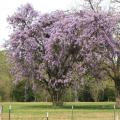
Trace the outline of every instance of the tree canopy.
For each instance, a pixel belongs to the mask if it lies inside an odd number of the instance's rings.
[[[42,14],[39,12],[34,10],[30,4],[20,7],[17,12],[12,15],[13,16],[8,17],[8,21],[12,28],[12,32],[10,36],[8,48],[9,54],[9,59],[13,66],[12,72],[18,82],[22,77],[23,77],[34,83],[34,89],[35,87],[35,83],[39,83],[43,85],[49,92],[53,101],[56,105],[56,101],[61,104],[61,97],[64,93],[66,88],[70,86],[72,83],[73,68],[76,66],[80,76],[88,73],[94,77],[100,78],[104,73],[103,69],[100,67],[104,60],[108,62],[106,58],[110,57],[109,55],[115,54],[119,54],[119,42],[115,37],[118,24],[118,20],[117,16],[108,12],[101,11],[97,12],[91,10],[67,11],[58,11],[52,12],[48,14]]]

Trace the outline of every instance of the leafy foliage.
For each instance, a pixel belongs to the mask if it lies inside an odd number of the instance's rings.
[[[10,73],[9,74],[10,67],[6,60],[5,51],[0,51],[0,101],[6,101],[10,100],[11,96],[11,89],[12,85],[11,81],[12,81]]]

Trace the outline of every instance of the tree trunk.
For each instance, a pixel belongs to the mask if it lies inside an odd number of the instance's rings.
[[[78,102],[78,85],[77,81],[75,81],[74,86],[74,101],[77,102]]]
[[[62,96],[63,98],[63,92],[59,91],[53,91],[52,94],[50,93],[53,105],[54,106],[62,106],[63,105],[63,101]]]
[[[28,82],[27,80],[25,84],[24,95],[24,102],[27,102],[28,98]]]
[[[116,80],[115,81],[115,90],[116,102],[117,107],[120,107],[120,80],[118,79]]]

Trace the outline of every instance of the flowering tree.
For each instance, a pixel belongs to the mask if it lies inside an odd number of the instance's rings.
[[[102,49],[97,52],[97,55],[95,51],[93,52],[92,53],[91,58],[92,59],[85,63],[87,70],[87,72],[93,77],[97,80],[100,79],[104,79],[104,77],[108,77],[112,80],[113,80],[115,84],[115,88],[116,92],[115,91],[116,97],[117,106],[120,107],[120,62],[119,64],[120,58],[120,28],[119,24],[120,20],[119,16],[119,10],[116,8],[114,8],[116,6],[112,5],[112,9],[110,6],[110,11],[108,11],[108,14],[112,14],[111,19],[113,20],[108,20],[108,16],[106,20],[108,21],[107,25],[110,27],[106,28],[105,29],[106,25],[104,26],[103,30],[105,33],[106,35],[110,29],[112,30],[108,36],[108,43],[104,41],[104,45],[100,46],[103,47],[105,44],[104,50]],[[90,6],[93,11],[93,12],[97,12],[93,5],[93,0],[85,0],[92,6]],[[113,2],[119,2],[119,0],[113,0]],[[113,12],[113,8],[114,9],[114,14],[112,11],[111,13],[111,8]],[[100,38],[99,38],[99,40],[103,40]],[[115,11],[117,10],[118,10],[116,13]],[[100,35],[98,36],[100,37]]]
[[[73,68],[76,64],[78,65],[79,73],[82,76],[85,72],[89,71],[90,66],[91,66],[97,69],[96,65],[100,62],[100,58],[106,55],[106,50],[111,50],[116,53],[117,48],[116,43],[113,39],[114,30],[116,23],[115,18],[110,14],[102,12],[94,12],[90,10],[73,12],[65,11],[56,11],[49,14],[42,14],[36,11],[28,4],[26,6],[22,6],[14,15],[8,18],[8,22],[12,25],[13,30],[11,34],[8,46],[9,56],[10,60],[13,65],[12,71],[17,81],[19,81],[22,77],[37,84],[42,84],[50,94],[54,105],[59,105],[63,104],[62,97],[66,89],[66,88],[70,86],[72,82]],[[93,73],[98,76],[94,71]],[[89,72],[91,73],[94,69]]]
[[[115,92],[117,105],[119,108],[120,104],[120,61],[119,63],[120,59],[120,40],[119,31],[120,33],[119,23],[118,26],[116,26],[114,33],[114,38],[111,44],[114,43],[113,47],[112,48],[110,47],[106,47],[106,49],[104,53],[105,54],[97,54],[97,56],[91,56],[93,57],[92,59],[94,60],[91,60],[91,64],[89,64],[89,61],[86,65],[87,69],[89,74],[93,76],[94,78],[99,79],[103,79],[105,77],[109,77],[112,81],[113,79],[115,86],[115,90],[116,90]]]

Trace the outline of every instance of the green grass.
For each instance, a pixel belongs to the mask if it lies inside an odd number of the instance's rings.
[[[18,116],[16,117],[21,116],[21,119],[19,120],[27,120],[27,118],[22,119],[22,117],[29,116],[31,115],[31,120],[39,120],[34,118],[35,116],[39,116],[41,119],[45,117],[47,112],[48,112],[50,117],[49,120],[71,120],[72,112],[73,111],[71,109],[73,104],[74,108],[73,112],[74,120],[113,120],[114,116],[114,109],[113,111],[114,102],[74,102],[64,103],[64,105],[60,107],[58,107],[52,106],[52,103],[38,102],[28,102],[24,103],[20,102],[5,102],[1,103],[4,107],[3,113],[6,115],[7,115],[9,106],[11,103],[12,107],[12,114],[10,115]],[[119,113],[119,109],[118,108],[117,112],[118,110],[118,114]],[[29,120],[30,120],[30,118],[28,118]],[[19,118],[15,119],[16,120]],[[35,118],[39,118],[37,117]]]
[[[67,111],[71,111],[72,106],[74,106],[74,111],[82,111],[97,112],[103,112],[101,111],[109,112],[113,112],[113,110],[114,102],[68,102],[63,104],[65,105],[61,106],[52,106],[52,103],[48,102],[47,103],[45,102],[4,102],[0,103],[4,106],[4,108],[3,112],[6,113],[8,112],[9,105],[12,105],[12,112],[15,113],[24,113],[22,114],[29,113],[36,114],[36,113],[38,114],[44,111],[50,111],[48,112],[55,111],[60,111],[62,112]]]
[[[48,112],[55,111],[59,111],[63,112],[66,111],[71,111],[72,106],[74,106],[74,111],[82,111],[97,112],[95,111],[100,112],[104,112],[102,111],[109,112],[113,112],[113,110],[114,102],[77,102],[73,103],[75,102],[68,102],[63,104],[65,105],[61,106],[52,106],[52,103],[46,102],[48,103],[44,102],[2,102],[4,103],[0,103],[4,106],[4,108],[3,112],[6,113],[8,112],[9,105],[12,105],[12,112],[15,113],[24,113],[22,114],[29,113],[36,114],[36,113],[38,114],[44,111],[50,111]]]

